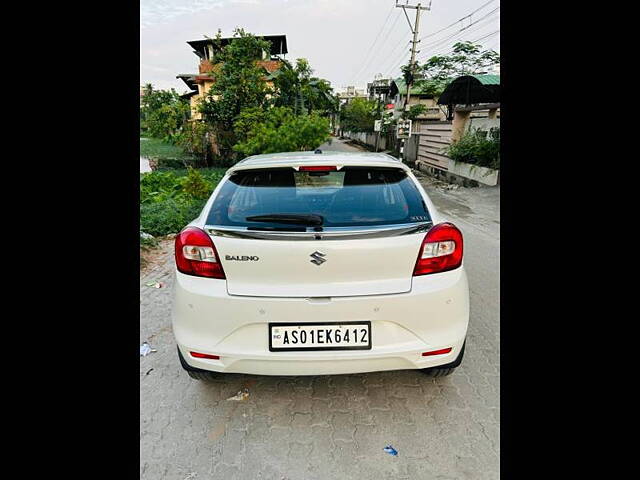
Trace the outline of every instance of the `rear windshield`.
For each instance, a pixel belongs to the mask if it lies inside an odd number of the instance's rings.
[[[298,172],[291,168],[282,168],[238,171],[231,176],[221,188],[210,210],[207,221],[207,225],[270,228],[292,227],[291,222],[287,225],[273,221],[248,221],[247,217],[278,214],[310,214],[323,216],[323,227],[373,226],[412,223],[429,221],[430,217],[425,204],[416,186],[403,169],[368,167],[344,167],[340,171],[318,172]]]

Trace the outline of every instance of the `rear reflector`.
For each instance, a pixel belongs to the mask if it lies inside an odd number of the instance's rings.
[[[192,357],[197,358],[213,359],[217,360],[220,359],[220,356],[216,355],[207,354],[195,352],[191,351],[190,354]]]
[[[452,347],[447,348],[433,351],[431,351],[422,353],[422,356],[426,356],[439,355],[448,353],[452,351]]]
[[[298,171],[337,171],[337,167],[335,166],[300,166]]]

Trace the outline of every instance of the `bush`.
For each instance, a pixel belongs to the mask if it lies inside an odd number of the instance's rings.
[[[207,199],[210,194],[213,190],[209,182],[205,180],[203,176],[196,170],[190,167],[188,170],[187,176],[181,179],[180,182],[182,188],[182,192],[188,197],[195,199]]]
[[[295,115],[289,107],[274,107],[265,111],[256,108],[246,109],[238,117],[235,124],[237,138],[246,138],[246,140],[236,144],[232,149],[245,155],[280,152],[313,150],[328,139],[330,135],[330,121],[316,113],[299,115]]]
[[[161,236],[179,232],[185,225],[198,216],[211,193],[224,174],[224,170],[218,169],[180,169],[182,170],[158,171],[140,174],[140,230],[155,236]]]
[[[468,163],[495,169],[500,169],[500,128],[493,128],[488,132],[479,128],[467,131],[459,141],[451,145],[447,148],[446,155],[456,161]]]
[[[140,228],[145,232],[155,236],[162,236],[178,232],[199,215],[207,200],[201,200],[181,201],[173,199],[168,199],[161,202],[145,204],[140,204]]]
[[[184,151],[198,160],[201,165],[207,165],[211,163],[212,151],[212,140],[214,136],[213,128],[202,122],[193,122],[184,126],[180,132],[175,138],[176,145],[180,146]]]

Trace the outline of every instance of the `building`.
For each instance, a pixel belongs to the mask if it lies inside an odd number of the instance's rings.
[[[418,117],[418,119],[423,120],[441,121],[446,119],[446,115],[438,105],[438,98],[432,94],[425,92],[421,86],[415,84],[411,86],[408,104],[406,106],[407,111],[412,106],[421,104],[426,106],[426,111]],[[405,108],[405,103],[407,95],[407,85],[402,77],[391,80],[389,95],[391,101],[395,104],[394,115],[399,118]]]
[[[189,99],[191,108],[191,120],[201,120],[202,116],[198,109],[198,103],[207,93],[216,80],[213,75],[220,67],[220,63],[216,60],[222,48],[237,39],[236,37],[198,40],[187,42],[199,59],[198,73],[182,74],[176,75],[188,86],[191,91],[181,96]],[[282,64],[282,60],[288,52],[286,35],[272,35],[270,36],[257,36],[271,43],[268,51],[263,51],[260,58],[256,58],[257,64],[264,67],[266,77],[279,69]]]
[[[377,78],[372,82],[368,83],[367,86],[368,98],[371,100],[378,100],[385,104],[393,103],[393,99],[390,94],[391,90],[391,84],[393,80],[389,78]]]
[[[368,96],[364,89],[358,89],[354,86],[348,86],[344,91],[336,93],[338,97],[340,105],[347,104],[352,100],[356,98],[367,98]]]

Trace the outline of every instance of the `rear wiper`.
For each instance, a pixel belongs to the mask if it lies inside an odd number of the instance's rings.
[[[267,222],[271,222],[287,224],[291,224],[315,226],[320,226],[323,224],[324,220],[323,216],[318,214],[267,214],[263,215],[259,215],[246,217],[245,221]]]

